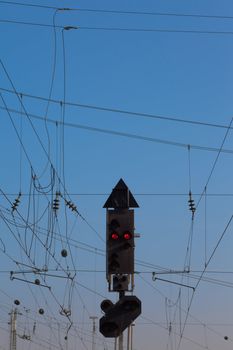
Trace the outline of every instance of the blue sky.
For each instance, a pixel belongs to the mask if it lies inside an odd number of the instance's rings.
[[[133,349],[195,350],[202,348],[214,350],[232,348],[232,245],[232,159],[233,151],[231,127],[233,91],[232,87],[233,75],[232,63],[233,11],[232,1],[117,1],[50,1],[40,0],[31,2],[25,0],[24,5],[0,1],[0,51],[1,163],[0,186],[1,192],[0,251],[2,264],[0,294],[1,315],[0,319],[1,349],[8,349],[9,331],[9,312],[15,307],[14,299],[20,300],[18,320],[18,349],[74,349],[76,345],[81,349],[92,349],[92,323],[90,316],[101,317],[100,303],[104,298],[117,299],[116,293],[109,294],[105,277],[105,211],[102,207],[111,191],[120,178],[124,179],[140,206],[135,212],[135,227],[141,238],[136,239],[135,293],[142,301],[142,314],[135,324]],[[97,332],[95,336],[95,349],[114,349],[112,340],[106,340]],[[197,208],[193,221],[188,205],[189,190]],[[52,205],[57,191],[61,192],[59,209],[55,215]],[[152,272],[163,273],[160,277],[169,281],[152,281]],[[10,209],[20,191],[22,195],[16,211]],[[70,320],[59,312],[64,308],[71,311]],[[70,211],[66,204],[70,200],[79,212]],[[61,249],[68,249],[68,258],[61,258]],[[178,286],[169,282],[178,282],[197,289]],[[32,273],[36,268],[49,270],[39,274]],[[33,285],[35,278],[40,278],[42,286]],[[21,339],[24,333],[30,335],[31,341]],[[45,310],[44,316],[37,313],[40,308]],[[180,273],[190,267],[190,274]],[[181,271],[172,275],[169,270]],[[13,274],[14,279],[10,281],[10,270]],[[73,8],[62,11],[55,8]],[[68,330],[68,340],[64,340]]]

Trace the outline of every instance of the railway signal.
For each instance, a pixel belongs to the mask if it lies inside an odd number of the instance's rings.
[[[100,320],[100,331],[105,337],[109,338],[113,338],[117,337],[122,334],[125,329],[130,326],[133,321],[141,314],[141,301],[135,296],[124,296],[115,304],[110,304],[109,300],[103,301],[101,305],[107,305],[107,309],[103,308],[101,309],[106,313]],[[109,303],[111,306],[109,307]]]

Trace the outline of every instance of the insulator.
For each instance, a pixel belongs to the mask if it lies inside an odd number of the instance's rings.
[[[42,308],[40,308],[38,312],[39,312],[39,314],[43,315],[44,313],[44,309]]]
[[[20,191],[17,197],[14,201],[11,207],[12,211],[15,211],[17,208],[20,202],[21,193]]]
[[[67,257],[68,254],[66,249],[62,249],[61,252],[61,256],[63,257]]]
[[[54,210],[58,210],[59,208],[59,199],[54,199],[53,204],[53,208]]]
[[[189,209],[192,213],[193,214],[194,214],[196,210],[195,205],[195,203],[193,199],[192,198],[192,194],[193,193],[189,192],[189,200],[188,201],[189,205]]]
[[[53,201],[53,210],[56,211],[60,208],[59,207],[60,199],[59,201],[60,192],[56,192],[56,197]]]
[[[72,211],[76,211],[77,209],[78,208],[74,205],[75,204],[70,201],[66,201],[66,204]]]
[[[66,205],[70,208],[72,207],[72,202],[70,201],[66,201]]]
[[[169,333],[173,332],[172,331],[172,326],[170,322],[169,327]]]
[[[71,311],[72,310],[68,309],[62,307],[61,311],[60,309],[60,314],[64,316],[70,316],[71,315]]]

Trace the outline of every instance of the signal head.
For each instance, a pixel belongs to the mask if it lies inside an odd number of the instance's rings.
[[[128,240],[132,239],[133,236],[132,236],[131,232],[127,231],[125,231],[123,235],[123,239],[126,240]]]
[[[112,240],[117,241],[119,238],[119,236],[117,232],[112,232],[110,237]]]

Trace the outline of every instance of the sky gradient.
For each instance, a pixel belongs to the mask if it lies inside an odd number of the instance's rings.
[[[142,315],[135,321],[133,349],[194,350],[198,349],[227,350],[232,348],[233,306],[232,302],[233,272],[232,249],[233,151],[232,126],[233,74],[232,64],[233,50],[233,5],[231,1],[128,1],[84,0],[78,1],[26,1],[17,3],[0,1],[0,102],[1,124],[0,133],[1,161],[0,184],[0,242],[1,270],[0,302],[1,310],[0,323],[1,350],[9,349],[9,313],[16,307],[14,300],[19,300],[17,323],[17,350],[62,349],[114,349],[113,340],[105,340],[98,331],[98,320],[102,315],[99,304],[106,298],[117,301],[117,294],[108,292],[105,276],[105,250],[106,214],[103,205],[119,179],[123,179],[137,200],[140,208],[135,209],[135,232],[141,235],[135,241],[135,295],[142,300]],[[93,346],[92,319],[96,315],[96,332]],[[195,214],[189,210],[189,199],[194,200]],[[62,257],[61,250],[66,248],[67,258]],[[59,208],[54,208],[55,198],[59,203]],[[35,279],[40,279],[40,286],[34,283]],[[159,278],[154,282],[153,273]]]

